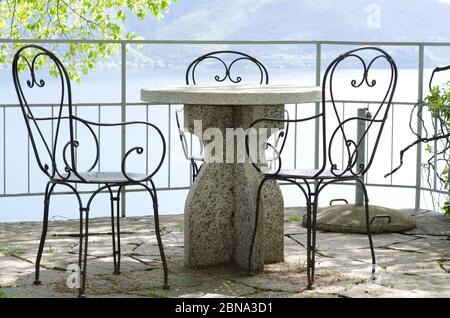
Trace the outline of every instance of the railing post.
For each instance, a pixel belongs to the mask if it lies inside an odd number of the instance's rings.
[[[170,103],[168,106],[168,137],[167,135],[168,143],[167,151],[168,165],[168,186],[170,189],[171,185],[171,141],[171,119],[172,107]]]
[[[7,192],[7,188],[6,175],[7,171],[6,162],[6,108],[7,107],[3,106],[3,194],[6,194]]]
[[[121,122],[126,122],[126,42],[122,41],[120,44],[121,48],[120,47],[121,57]],[[122,124],[121,129],[121,158],[124,158],[126,151],[126,126]],[[124,217],[126,216],[126,191],[124,186],[122,189],[121,212],[121,216]]]
[[[422,112],[423,108],[422,104],[423,100],[423,88],[424,66],[424,45],[420,43],[419,48],[419,54],[418,77],[418,100],[419,104],[418,111],[418,118],[422,117]],[[421,172],[422,150],[422,144],[418,142],[417,146],[416,161],[416,172],[415,205],[415,209],[420,209],[421,179]],[[421,122],[419,119],[417,122],[417,133],[420,139],[422,136],[422,127]]]
[[[357,151],[358,155],[357,154],[357,159],[358,171],[363,170],[359,167],[363,166],[364,168],[366,164],[366,158],[365,154],[366,150],[366,137],[364,136],[366,129],[366,121],[362,120],[358,120],[357,127],[357,135],[356,139],[359,144]],[[355,206],[362,206],[364,202],[363,190],[362,185],[358,182],[356,182],[355,195]],[[366,108],[357,108],[357,118],[369,118],[370,114]],[[363,181],[364,183],[364,178]]]
[[[319,168],[320,141],[320,122],[319,118],[315,118],[315,147],[314,164],[315,170]],[[316,86],[320,86],[321,84],[321,43],[316,43],[316,52],[315,67],[316,65],[315,76],[316,77],[315,82]],[[316,102],[315,105],[315,113],[317,116],[320,112],[320,102]],[[325,160],[324,157],[323,160]]]

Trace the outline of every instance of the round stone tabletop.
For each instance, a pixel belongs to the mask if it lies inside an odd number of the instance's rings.
[[[183,104],[206,105],[275,105],[320,102],[322,98],[322,92],[320,87],[316,86],[282,85],[219,85],[194,85],[172,86],[154,86],[141,89],[141,100],[153,104]]]

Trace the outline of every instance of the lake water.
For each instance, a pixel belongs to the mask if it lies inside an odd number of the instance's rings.
[[[31,158],[30,183],[28,190],[27,155],[27,137],[19,109],[7,108],[0,116],[0,193],[10,194],[30,192],[39,192],[44,189],[45,179]],[[405,166],[391,179],[382,176],[398,163],[398,152],[414,139],[408,127],[410,106],[404,105],[395,105],[393,115],[387,122],[382,142],[368,178],[369,183],[415,185],[415,150],[410,151],[405,158]],[[112,69],[93,72],[83,79],[83,85],[74,85],[73,94],[74,102],[105,103],[121,103],[120,69]],[[135,69],[127,70],[127,102],[139,102],[140,88],[151,85],[176,84],[184,84],[184,69]],[[154,180],[158,187],[184,187],[189,185],[189,165],[183,157],[177,134],[173,112],[182,105],[173,105],[170,127],[172,148],[171,152],[170,181],[167,160]],[[42,219],[42,197],[38,196],[0,197],[0,221],[33,221]],[[414,206],[414,189],[370,187],[370,203],[395,208],[410,208]],[[102,170],[118,169],[120,162],[119,132],[110,132],[102,131],[102,142],[101,147],[104,155],[101,161]],[[417,69],[400,69],[395,102],[415,102],[417,98]],[[314,85],[315,75],[311,69],[299,70],[276,69],[271,73],[271,84],[294,83],[302,85]],[[310,123],[298,130],[297,158],[297,166],[311,167],[313,163],[313,146],[311,135],[315,128]],[[187,190],[159,191],[161,214],[183,213]],[[59,195],[52,198],[51,215],[55,219],[78,218],[77,203],[71,196]],[[144,193],[129,193],[127,197],[127,215],[143,215],[151,213],[150,202]],[[17,100],[10,76],[10,70],[0,72],[0,104],[16,104]],[[169,132],[168,109],[166,105],[148,107],[148,119],[159,126],[167,137]],[[321,204],[326,205],[332,198],[345,198],[353,202],[355,190],[350,186],[333,186],[323,193]],[[92,216],[109,216],[108,196],[104,195],[94,202]],[[285,206],[305,205],[292,187],[283,187]],[[105,122],[120,121],[120,109],[117,107],[101,108],[100,119]],[[136,106],[127,108],[127,120],[146,120],[146,107]],[[145,143],[145,133],[129,130],[127,142],[128,146]],[[78,115],[93,120],[98,120],[98,107],[79,109]],[[300,116],[312,113],[315,105],[297,105],[297,110]],[[49,102],[50,93],[35,95],[34,103]],[[286,149],[287,162],[292,164],[294,148],[291,142]],[[347,104],[345,111],[347,117],[359,107],[366,107],[365,103],[352,106]],[[133,160],[131,165],[138,170],[145,169],[145,160]],[[363,92],[355,94],[352,90],[352,99],[367,100],[367,94]],[[423,193],[423,207],[431,207],[429,194]],[[350,69],[343,77],[347,83],[354,75]],[[292,119],[296,105],[286,105]],[[342,89],[344,99],[348,99],[350,91]],[[49,114],[49,108],[35,111],[41,114]],[[429,76],[431,70],[426,69],[425,78]],[[6,132],[5,144],[3,140],[3,128]],[[2,168],[5,163],[6,169],[6,177]],[[88,162],[89,158],[79,159]],[[2,153],[5,146],[6,154]]]

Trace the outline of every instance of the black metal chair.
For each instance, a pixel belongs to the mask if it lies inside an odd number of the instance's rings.
[[[99,193],[105,191],[109,193],[111,204],[111,221],[114,270],[114,274],[120,274],[120,196],[123,188],[130,185],[143,187],[149,194],[153,203],[155,231],[164,271],[164,288],[168,288],[168,271],[159,229],[158,205],[156,188],[152,178],[159,170],[164,160],[166,149],[165,139],[159,128],[151,123],[138,121],[122,123],[97,123],[83,119],[75,115],[72,104],[71,85],[67,71],[60,61],[53,53],[42,47],[35,45],[28,45],[19,49],[13,59],[12,71],[14,83],[28,132],[30,143],[35,155],[38,167],[49,179],[45,190],[43,228],[36,260],[35,285],[40,284],[40,263],[44,247],[47,232],[50,200],[56,186],[60,185],[66,187],[75,195],[79,205],[80,221],[79,255],[78,262],[80,273],[78,291],[80,297],[84,297],[85,293],[87,262],[89,213],[92,201]],[[161,156],[156,167],[150,174],[130,173],[126,171],[126,160],[134,153],[140,155],[145,150],[141,147],[133,147],[127,151],[121,162],[121,172],[106,172],[94,171],[99,162],[99,141],[94,131],[94,127],[120,127],[125,125],[142,125],[153,132],[161,143]],[[19,77],[19,69],[23,67],[30,72],[30,76],[26,83],[28,89],[45,87],[45,80],[37,78],[36,71],[42,59],[47,59],[57,74],[57,78],[61,85],[61,92],[58,97],[57,116],[53,117],[35,117],[32,110],[27,101],[25,92]],[[77,149],[82,143],[76,139],[78,126],[85,127],[92,137],[96,147],[94,161],[91,167],[86,171],[79,171],[77,163]],[[85,184],[94,184],[99,186],[94,192],[84,205],[77,187]],[[55,128],[49,137],[45,132],[45,123],[53,123]],[[117,216],[113,215],[116,204]],[[63,132],[63,127],[68,127]]]
[[[223,66],[225,72],[223,76],[215,75],[214,80],[219,83],[228,80],[232,83],[235,84],[241,83],[242,79],[240,76],[232,77],[231,70],[233,66],[240,62],[244,62],[248,61],[257,66],[259,73],[259,84],[269,84],[269,76],[266,67],[257,59],[247,54],[236,51],[225,50],[223,51],[215,51],[202,55],[191,62],[186,71],[185,78],[186,85],[197,84],[195,76],[195,72],[199,64],[207,60],[217,61],[219,65]],[[203,149],[200,141],[200,154],[197,156],[192,155],[185,133],[180,123],[179,114],[183,112],[183,108],[175,111],[176,118],[176,122],[183,151],[184,154],[187,160],[191,161],[192,171],[192,181],[194,182],[201,168],[201,163],[199,166],[197,162],[203,162]],[[230,60],[224,58],[228,56],[235,56]]]
[[[195,72],[199,64],[205,61],[211,60],[219,62],[224,68],[224,72],[225,72],[223,76],[215,75],[214,79],[217,82],[223,82],[228,79],[232,83],[236,84],[241,83],[242,77],[238,76],[234,78],[231,73],[233,66],[240,62],[244,61],[244,62],[248,61],[257,66],[260,73],[259,80],[259,84],[269,84],[269,77],[268,72],[266,68],[260,61],[253,57],[245,53],[237,51],[224,50],[222,51],[216,51],[210,52],[199,57],[192,61],[188,67],[186,71],[185,79],[186,85],[197,84],[195,77]],[[229,56],[230,55],[238,56],[229,62],[223,57]]]
[[[391,56],[381,49],[374,47],[365,47],[349,51],[333,60],[325,72],[322,84],[322,100],[320,112],[313,116],[297,119],[284,119],[262,118],[257,120],[252,123],[246,137],[246,147],[247,153],[253,165],[263,176],[257,195],[255,222],[254,231],[250,248],[249,263],[249,271],[253,272],[252,259],[260,213],[260,201],[261,191],[265,182],[269,180],[276,180],[286,182],[297,186],[303,194],[306,200],[307,214],[307,265],[308,289],[313,288],[315,269],[316,234],[316,220],[319,194],[328,185],[344,181],[352,181],[361,184],[365,199],[365,212],[366,224],[372,259],[372,278],[375,278],[376,259],[370,229],[368,197],[363,178],[372,164],[389,111],[397,82],[397,68]],[[363,86],[370,88],[374,87],[377,82],[373,79],[369,79],[370,72],[375,62],[387,63],[389,72],[386,92],[383,96],[379,105],[372,118],[351,117],[344,120],[338,111],[335,99],[334,80],[336,69],[343,63],[352,60],[359,62],[363,70],[362,78],[349,81],[352,88],[359,88]],[[322,127],[322,144],[321,148],[323,164],[319,169],[302,170],[298,169],[289,169],[282,167],[281,155],[285,146],[288,135],[290,125],[304,122],[309,120],[318,120]],[[280,144],[277,168],[272,170],[255,160],[255,154],[264,150],[266,145],[258,145],[256,151],[251,149],[251,139],[256,137],[258,127],[262,127],[266,123],[284,125],[284,139]],[[358,157],[358,148],[362,141],[368,133],[371,129],[371,136],[376,136],[373,146],[368,148],[367,165],[359,164]],[[357,141],[350,139],[349,124],[359,121],[366,123],[366,128],[362,137]],[[331,104],[329,109],[336,117],[338,123],[327,143],[327,103]],[[342,168],[338,169],[337,161],[341,159],[341,154],[334,156],[332,147],[337,144],[337,137],[339,133],[345,157],[342,161]],[[331,100],[327,101],[327,90]]]
[[[204,159],[203,156],[203,146],[201,142],[199,142],[200,149],[200,153],[196,156],[192,155],[192,138],[190,143],[188,143],[186,135],[183,128],[181,126],[179,114],[183,112],[183,108],[175,111],[175,116],[180,140],[182,147],[183,153],[186,159],[191,163],[192,175],[192,181],[194,183],[197,176],[200,171],[202,164],[199,165],[197,162],[202,163]]]
[[[442,72],[450,70],[450,65],[446,65],[448,66],[435,67],[432,72],[432,75],[430,76],[429,85],[429,90],[432,91],[432,85],[434,77],[436,73]]]

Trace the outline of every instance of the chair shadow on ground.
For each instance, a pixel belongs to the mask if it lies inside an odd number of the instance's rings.
[[[300,209],[287,209],[285,217],[285,263],[266,265],[264,272],[249,277],[244,270],[227,265],[210,268],[184,268],[183,219],[181,215],[162,217],[161,232],[169,266],[169,290],[162,290],[162,266],[150,217],[130,217],[123,220],[121,275],[113,275],[112,245],[109,226],[109,218],[92,218],[89,245],[87,297],[450,297],[450,244],[444,230],[450,235],[450,222],[435,215],[418,218],[418,227],[412,234],[398,233],[373,235],[378,261],[377,281],[370,282],[370,256],[366,235],[318,232],[317,282],[314,290],[306,292],[306,251],[304,247],[306,231],[299,222]],[[42,285],[34,286],[34,265],[40,232],[40,223],[36,222],[1,224],[0,251],[0,284],[2,293],[18,297],[77,297],[77,290],[67,286],[67,280],[72,273],[66,269],[68,265],[77,263],[78,252],[77,221],[52,221],[50,225],[42,262],[41,273]],[[439,235],[423,234],[431,222],[439,222]]]

